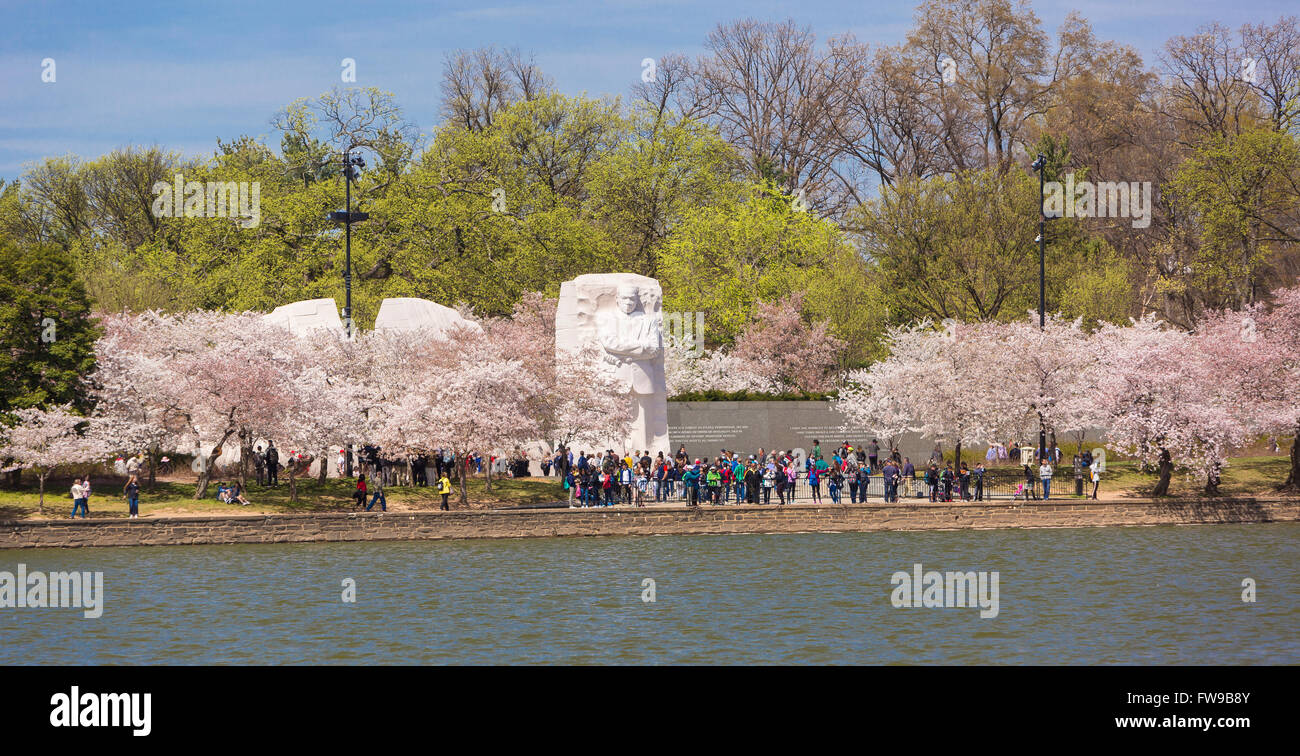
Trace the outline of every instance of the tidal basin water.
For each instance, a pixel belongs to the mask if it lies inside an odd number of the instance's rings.
[[[0,608],[0,664],[390,664],[493,663],[752,664],[771,663],[1122,664],[1300,664],[1300,523],[1171,527],[581,538],[0,551],[0,571],[104,571],[104,609],[96,620],[73,608]],[[891,576],[918,563],[926,570],[999,572],[999,614],[984,619],[977,608],[896,608],[891,602]],[[1241,600],[1245,577],[1257,582],[1255,604]],[[356,603],[341,601],[347,577],[356,581]],[[655,580],[655,602],[643,602],[645,578]]]

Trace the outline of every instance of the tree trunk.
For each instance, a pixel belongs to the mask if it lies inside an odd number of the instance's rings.
[[[156,482],[156,474],[158,450],[158,445],[156,444],[149,449],[148,460],[149,467],[148,476],[148,491],[154,491]]]
[[[329,449],[325,449],[321,454],[320,459],[320,466],[318,476],[318,482],[324,484],[327,479],[328,469]]]
[[[456,468],[460,491],[460,505],[464,507],[468,507],[467,489],[467,469],[468,459],[460,459],[459,456],[454,464]]]
[[[246,428],[242,428],[239,433],[240,441],[240,455],[239,478],[241,490],[247,490],[247,475],[252,453],[252,445],[251,432]]]
[[[1219,494],[1219,487],[1221,480],[1221,466],[1216,463],[1208,473],[1205,489],[1205,495],[1214,496]]]
[[[296,473],[297,461],[291,457],[288,464],[286,466],[286,470],[289,475],[290,503],[298,503],[298,492],[296,482]]]
[[[958,440],[955,447],[955,458],[954,469],[959,471],[961,466],[962,444],[960,440]]]
[[[210,481],[216,458],[219,456],[219,451],[224,444],[235,431],[235,428],[228,428],[224,434],[220,442],[214,445],[206,458],[204,467],[199,476],[194,497],[195,501],[203,499]]]
[[[492,469],[494,462],[493,455],[488,454],[488,464],[486,467],[485,492],[491,492],[492,474]]]
[[[1282,485],[1279,490],[1286,490],[1293,491],[1300,490],[1300,424],[1297,424],[1296,433],[1292,446],[1290,454],[1291,465],[1287,479]]]
[[[1159,478],[1156,486],[1152,492],[1152,496],[1167,496],[1170,485],[1173,466],[1170,455],[1167,449],[1161,449],[1160,459],[1158,466]]]
[[[43,516],[44,513],[43,508],[43,499],[45,482],[47,475],[43,474],[39,476],[39,489],[38,510],[38,514]]]

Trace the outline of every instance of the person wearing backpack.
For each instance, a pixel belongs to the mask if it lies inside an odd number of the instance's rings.
[[[362,473],[358,475],[356,487],[352,496],[356,501],[354,509],[359,509],[364,506],[367,494],[366,475]]]

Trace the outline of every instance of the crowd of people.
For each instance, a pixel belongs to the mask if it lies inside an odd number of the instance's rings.
[[[797,498],[841,504],[846,495],[850,503],[867,503],[869,495],[888,503],[914,497],[936,502],[985,501],[991,468],[1017,463],[1023,468],[1023,481],[1013,484],[1012,499],[1050,499],[1053,479],[1062,454],[1059,446],[1035,449],[1013,443],[990,445],[985,460],[975,464],[947,462],[938,444],[920,468],[895,448],[884,451],[876,438],[857,447],[846,441],[826,454],[816,439],[810,454],[760,448],[752,454],[723,449],[714,457],[691,457],[683,444],[674,455],[638,450],[620,455],[610,449],[591,453],[561,447],[537,460],[544,476],[558,475],[573,508],[672,502],[685,502],[688,506],[742,504],[787,505]],[[458,466],[466,475],[481,474],[488,468],[496,475],[523,477],[530,475],[528,454],[519,448],[506,457],[440,450],[400,460],[387,458],[377,447],[363,446],[356,455],[340,448],[336,462],[337,475],[355,474],[354,509],[386,511],[386,485],[429,486],[431,467],[443,510],[447,510]],[[259,485],[277,486],[281,455],[273,442],[253,453],[252,462]],[[117,460],[118,471],[129,479],[123,489],[133,519],[137,516],[143,454]],[[1092,482],[1091,498],[1096,499],[1105,462],[1082,450],[1073,459],[1075,480]],[[218,481],[216,498],[223,503],[244,506],[251,504],[241,483]],[[73,515],[87,516],[91,481],[78,478],[72,486]],[[311,457],[290,450],[286,463],[310,465]]]
[[[818,440],[806,457],[789,450],[768,451],[761,448],[752,454],[723,449],[714,457],[691,457],[682,445],[674,455],[638,450],[621,455],[609,449],[591,453],[561,448],[540,463],[546,476],[554,469],[569,496],[571,508],[623,505],[645,506],[649,502],[684,502],[688,505],[761,504],[783,506],[794,501],[797,490],[813,502],[842,503],[846,493],[850,503],[866,503],[870,494],[889,503],[915,497],[935,502],[986,501],[990,467],[981,461],[975,464],[947,462],[937,445],[927,466],[920,470],[895,447],[883,454],[878,439],[856,448],[847,441],[825,455]],[[1060,447],[1042,451],[1037,464],[1031,464],[1033,450],[1012,444],[989,446],[995,460],[1000,452],[1024,465],[1025,481],[1015,486],[1013,498],[1050,498],[1055,459],[1059,460]],[[1092,498],[1096,498],[1103,462],[1085,451],[1075,458],[1076,478],[1082,471],[1093,484]]]

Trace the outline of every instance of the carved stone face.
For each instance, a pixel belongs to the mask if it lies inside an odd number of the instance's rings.
[[[640,297],[642,308],[647,314],[652,314],[658,311],[658,299],[655,292],[651,287],[640,291]]]
[[[617,306],[624,314],[630,314],[637,310],[640,303],[640,297],[638,287],[631,285],[620,286],[617,292]]]

